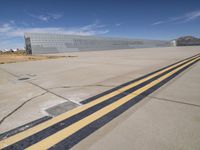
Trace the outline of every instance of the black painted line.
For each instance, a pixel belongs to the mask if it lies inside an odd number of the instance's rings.
[[[7,147],[9,149],[17,147],[21,147],[25,148],[30,146],[55,133],[61,130],[78,121],[97,111],[110,104],[116,101],[130,93],[131,93],[146,85],[155,80],[166,74],[183,65],[197,58],[193,58],[193,59],[187,61],[169,70],[164,72],[165,73],[160,74],[155,77],[144,82],[130,89],[115,96],[105,101],[100,103],[81,112],[71,117],[61,121],[43,130],[28,137],[11,145]]]
[[[109,90],[94,96],[80,102],[81,104],[85,104],[90,102],[105,95],[107,95],[107,94],[117,90],[128,85],[140,80],[145,78],[153,74],[163,70],[174,65],[175,65],[188,59],[190,59],[199,55],[200,55],[200,53],[199,53],[195,55],[180,61],[179,61],[167,66],[155,71],[143,76],[138,78],[122,84]]]
[[[118,116],[136,104],[143,99],[156,90],[165,84],[169,81],[174,78],[182,72],[194,64],[199,61],[199,59],[194,62],[186,66],[170,76],[154,86],[147,90],[142,93],[124,104],[120,106],[114,110],[100,118],[91,123],[65,139],[57,144],[50,148],[50,150],[57,150],[55,149],[64,150],[69,149],[82,140],[100,128]]]
[[[0,140],[2,140],[6,138],[10,138],[9,137],[19,133],[30,128],[34,127],[34,126],[39,124],[52,118],[53,117],[48,116],[44,116],[44,117],[38,119],[30,122],[28,123],[13,129],[6,132],[0,134]]]

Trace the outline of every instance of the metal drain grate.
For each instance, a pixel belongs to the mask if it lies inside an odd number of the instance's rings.
[[[68,101],[69,102],[65,102],[52,107],[45,110],[48,114],[52,116],[56,116],[68,111],[77,107],[78,105],[72,102]]]

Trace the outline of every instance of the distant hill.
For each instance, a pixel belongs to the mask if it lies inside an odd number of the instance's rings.
[[[185,37],[181,37],[177,39],[176,40],[176,45],[179,46],[189,46],[196,45],[200,45],[200,39],[192,36],[183,36]]]

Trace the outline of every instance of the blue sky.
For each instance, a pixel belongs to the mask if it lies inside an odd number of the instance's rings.
[[[180,36],[189,35],[200,37],[200,0],[162,0],[142,0],[138,1],[130,0],[66,0],[1,0],[0,9],[0,48],[14,48],[18,47],[20,48],[24,46],[23,36],[24,32],[37,32],[60,33],[69,34],[92,35],[105,36],[134,38],[157,39],[171,40]]]

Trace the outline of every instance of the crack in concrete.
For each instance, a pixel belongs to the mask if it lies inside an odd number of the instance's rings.
[[[1,119],[0,121],[0,125],[10,116],[13,114],[27,103],[34,99],[43,95],[47,93],[48,92],[43,92],[43,93],[33,97],[25,101],[12,111]]]
[[[115,85],[105,85],[99,84],[95,84],[93,85],[87,85],[73,86],[63,86],[48,88],[49,89],[65,88],[78,88],[91,87],[96,87],[94,86],[99,87],[115,87]]]

